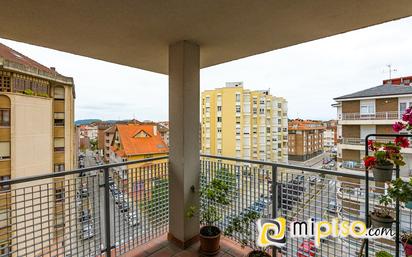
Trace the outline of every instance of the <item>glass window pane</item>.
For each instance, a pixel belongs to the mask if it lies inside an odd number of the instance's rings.
[[[3,158],[9,158],[10,156],[10,142],[0,142],[0,157]]]

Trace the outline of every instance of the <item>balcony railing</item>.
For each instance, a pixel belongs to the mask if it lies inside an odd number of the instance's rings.
[[[168,231],[169,203],[168,162],[167,157],[162,157],[124,163],[114,164],[0,182],[0,187],[9,185],[9,191],[0,191],[0,241],[0,256],[109,256],[121,256]],[[365,206],[364,195],[357,189],[364,185],[364,176],[285,164],[202,155],[201,159],[200,176],[201,190],[217,177],[223,180],[229,188],[228,195],[229,203],[224,205],[212,201],[204,197],[200,199],[202,213],[207,206],[214,206],[222,219],[215,223],[224,231],[228,232],[238,221],[250,213],[256,213],[261,217],[268,218],[282,216],[289,221],[303,221],[313,217],[316,221],[337,218],[348,221],[365,220]],[[357,256],[361,248],[362,240],[350,238],[340,239],[327,237],[319,248],[305,246],[305,241],[312,239],[292,238],[288,227],[286,234],[286,245],[280,251],[283,256],[315,256]],[[227,237],[244,245],[255,247],[256,230],[252,222],[247,232],[238,232],[226,233]],[[369,247],[370,256],[374,256],[374,252],[383,249],[393,254],[395,250],[394,241],[370,240]],[[411,210],[400,207],[400,221],[402,230],[410,231],[412,220]],[[371,186],[368,190],[377,194],[370,193],[369,203],[372,209],[379,195],[384,189]]]
[[[397,120],[401,117],[398,111],[390,111],[388,112],[377,112],[373,114],[352,113],[342,113],[340,117],[342,121],[343,120]]]

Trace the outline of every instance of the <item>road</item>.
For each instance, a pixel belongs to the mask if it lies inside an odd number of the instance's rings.
[[[105,248],[105,235],[106,231],[105,220],[105,209],[104,186],[103,188],[104,180],[103,173],[99,171],[95,176],[88,175],[79,180],[84,184],[87,182],[89,197],[82,201],[82,209],[89,209],[91,213],[90,214],[93,221],[93,237],[86,239],[81,239],[81,231],[79,237],[79,251],[81,256],[88,256],[93,254],[96,249]],[[118,247],[124,244],[128,245],[131,247],[144,239],[144,232],[151,229],[151,225],[146,220],[138,210],[139,209],[133,201],[129,201],[129,211],[125,212],[121,212],[117,205],[111,192],[109,201],[110,207],[110,230],[112,246]],[[87,151],[85,158],[85,167],[93,167],[97,165],[93,152]],[[129,223],[128,214],[136,211],[138,219],[138,224],[133,226]],[[94,247],[98,245],[101,247]]]

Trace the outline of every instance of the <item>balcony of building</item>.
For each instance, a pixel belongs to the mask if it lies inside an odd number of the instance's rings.
[[[364,151],[365,149],[365,139],[363,138],[353,138],[345,137],[340,139],[339,143],[339,147],[342,149],[355,150]],[[394,138],[384,137],[378,137],[376,138],[370,138],[373,140],[384,143],[393,142]],[[409,147],[401,149],[401,152],[405,154],[412,154],[412,146],[410,145]]]
[[[390,125],[394,122],[400,119],[400,115],[398,111],[388,111],[386,112],[378,112],[370,114],[370,113],[366,114],[360,113],[359,112],[355,113],[343,113],[338,115],[338,121],[340,125],[376,125],[378,124],[383,125],[385,124]]]

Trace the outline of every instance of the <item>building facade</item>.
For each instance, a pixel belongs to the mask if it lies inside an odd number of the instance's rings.
[[[287,162],[288,157],[287,101],[283,98],[270,95],[269,90],[260,90],[254,91],[243,88],[243,82],[237,83],[226,83],[226,87],[203,91],[201,97],[201,149],[204,154],[218,155],[255,160],[279,162]]]
[[[365,155],[365,137],[369,134],[393,134],[392,124],[400,119],[402,114],[407,107],[412,106],[412,87],[407,80],[407,85],[399,83],[405,79],[395,78],[393,84],[385,80],[382,85],[370,88],[350,94],[335,98],[337,110],[338,122],[338,143],[337,151],[338,171],[361,174],[365,174],[365,168],[362,160]],[[341,214],[344,219],[351,217],[362,219],[364,216],[364,190],[365,186],[364,182],[357,179],[338,177],[337,191],[337,202],[341,209]],[[406,165],[400,169],[400,177],[411,177],[412,163],[412,148],[401,149]],[[370,200],[371,203],[377,204],[377,197],[374,197],[374,190],[379,194],[383,194],[383,189],[375,189],[369,193],[374,200]],[[393,138],[381,137],[371,139],[383,142],[393,141]],[[395,247],[392,240],[382,240],[382,243],[393,248]],[[384,183],[376,183],[370,180],[370,186],[385,187]],[[410,215],[411,212],[401,207],[400,215]],[[374,176],[370,171],[369,176]],[[401,230],[403,225],[401,222]]]
[[[323,152],[323,133],[325,128],[320,121],[312,121],[296,119],[289,121],[289,160],[300,161],[305,161],[318,155]]]
[[[74,169],[76,160],[74,116],[74,101],[75,95],[73,79],[59,74],[54,68],[48,68],[20,53],[0,43],[0,180],[6,180],[43,174],[48,171],[57,172]],[[35,225],[24,231],[17,230],[16,234],[12,235],[8,232],[12,221],[18,223],[20,219],[29,218],[25,216],[28,200],[37,205],[42,200],[33,198],[33,194],[27,194],[23,200],[13,204],[13,198],[7,197],[11,192],[19,192],[19,186],[13,186],[12,188],[6,187],[1,188],[0,219],[2,223],[0,229],[0,254],[5,254],[18,248],[19,244],[24,244],[42,234]],[[63,177],[49,180],[52,189],[47,197],[54,199],[53,205],[46,208],[40,204],[37,211],[40,215],[47,215],[49,222],[43,225],[49,230],[46,237],[42,238],[42,244],[47,245],[52,243],[55,238],[63,238],[65,234],[64,218],[66,208],[64,198],[69,196],[69,192],[65,194],[65,182]],[[34,182],[29,186],[35,186]],[[10,199],[6,202],[2,200]]]
[[[329,121],[323,122],[323,125],[325,129],[323,133],[323,138],[324,150],[327,151],[334,151],[337,146],[337,121],[335,120],[331,120]]]

